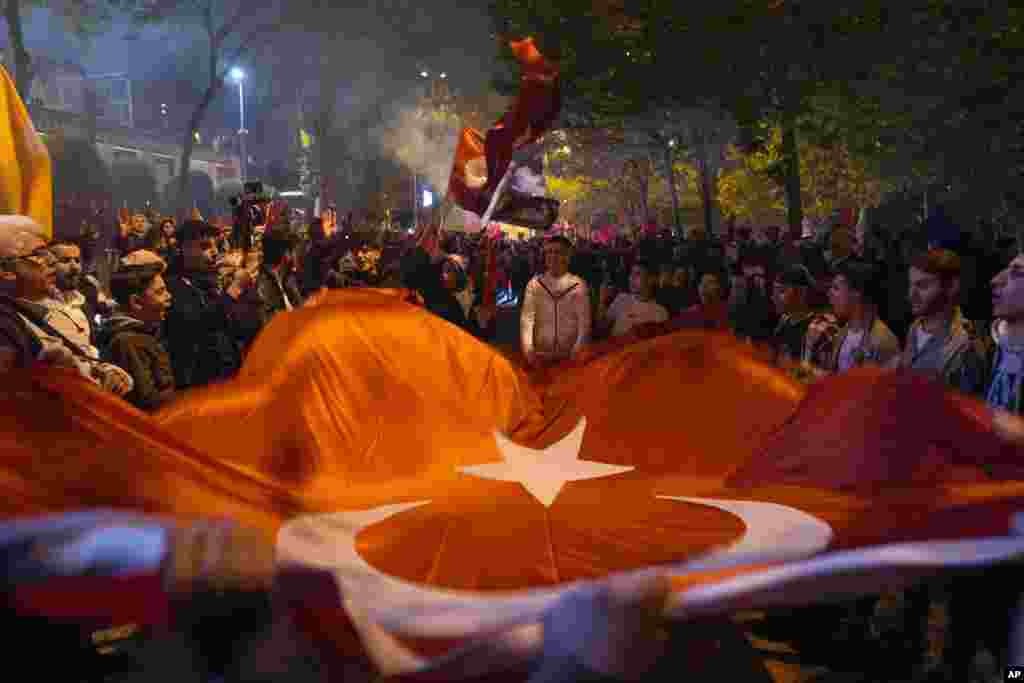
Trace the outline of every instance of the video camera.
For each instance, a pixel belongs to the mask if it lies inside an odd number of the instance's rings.
[[[271,202],[270,196],[266,194],[261,180],[244,183],[243,192],[240,196],[229,199],[234,215],[232,240],[236,246],[247,252],[253,247],[253,229],[257,226],[265,225],[267,221],[266,205]]]

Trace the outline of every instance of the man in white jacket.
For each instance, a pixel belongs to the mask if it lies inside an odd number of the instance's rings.
[[[572,357],[589,341],[591,332],[591,306],[588,288],[583,280],[569,272],[569,262],[572,250],[572,244],[564,237],[556,236],[546,241],[544,248],[545,273],[533,278],[526,287],[521,316],[521,346],[528,363],[532,366],[558,362]]]

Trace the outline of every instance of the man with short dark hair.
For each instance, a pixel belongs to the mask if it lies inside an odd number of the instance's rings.
[[[296,258],[295,254],[296,240],[294,236],[285,230],[275,229],[266,233],[263,239],[263,256],[256,283],[256,288],[264,304],[264,315],[263,324],[267,323],[274,314],[301,306],[302,297],[293,280],[293,276]]]
[[[960,294],[960,260],[956,253],[944,249],[933,249],[914,258],[908,270],[910,303],[915,319],[908,334],[904,351],[894,364],[903,368],[927,373],[939,377],[947,385],[969,394],[979,394],[984,391],[987,374],[986,352],[964,319],[957,304]]]
[[[769,289],[773,265],[766,251],[762,249],[749,249],[741,258],[739,268],[742,276],[740,286],[734,293],[730,314],[730,319],[737,338],[755,341],[767,341],[771,339],[778,320]]]
[[[95,345],[95,310],[89,305],[85,296],[80,290],[83,280],[81,249],[77,243],[66,240],[54,240],[48,247],[55,258],[56,284],[53,295],[55,313],[54,324],[61,332],[83,347]]]
[[[174,395],[175,388],[174,375],[169,355],[159,338],[161,325],[171,304],[171,297],[163,278],[166,266],[157,254],[150,252],[134,252],[132,261],[124,264],[112,275],[111,290],[122,312],[110,319],[108,353],[111,361],[128,371],[134,381],[134,389],[124,398],[142,410],[152,411],[167,403]]]
[[[520,325],[522,350],[530,366],[569,359],[589,341],[591,332],[591,303],[588,289],[583,279],[568,272],[573,245],[565,237],[557,236],[547,240],[543,246],[545,273],[533,278],[526,287]]]
[[[1024,254],[1018,254],[992,280],[993,315],[1002,323],[993,326],[993,333],[997,346],[992,366],[992,377],[985,399],[991,406],[1017,414],[1024,414],[1024,393],[1021,388],[1024,377]]]
[[[655,276],[652,265],[644,261],[638,261],[633,265],[630,275],[630,292],[620,294],[611,302],[611,292],[608,287],[602,286],[597,319],[599,328],[610,331],[612,336],[622,336],[629,333],[635,326],[647,323],[660,323],[668,320],[668,313],[665,307],[653,301]]]
[[[799,265],[792,265],[781,273],[774,284],[773,299],[776,313],[780,315],[780,319],[774,331],[772,340],[777,362],[798,363],[804,358],[804,343],[807,332],[814,315],[808,304],[808,293],[814,288],[814,283],[806,267]]]
[[[844,324],[836,338],[832,355],[827,370],[831,372],[843,372],[866,363],[886,366],[900,351],[898,340],[878,314],[877,302],[880,297],[878,271],[871,264],[854,259],[847,259],[837,266],[829,293],[829,297],[835,314]]]
[[[201,386],[232,376],[241,366],[240,328],[232,311],[232,305],[252,283],[247,271],[240,268],[223,292],[217,282],[219,258],[217,243],[219,229],[203,221],[189,220],[179,227],[177,236],[181,251],[180,269],[166,282],[173,301],[164,323],[177,389]]]

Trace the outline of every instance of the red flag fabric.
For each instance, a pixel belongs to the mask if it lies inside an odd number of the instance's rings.
[[[329,569],[340,585],[339,629],[354,628],[375,664],[387,674],[415,674],[454,648],[534,624],[571,585],[625,573],[656,572],[671,577],[676,588],[670,614],[681,617],[871,592],[945,568],[984,566],[1024,552],[1015,516],[1024,506],[1021,448],[994,434],[983,405],[946,393],[939,384],[893,371],[863,370],[807,388],[761,362],[745,345],[722,333],[685,329],[612,350],[586,363],[568,364],[533,380],[495,351],[437,317],[402,302],[402,292],[330,291],[320,306],[280,314],[257,339],[237,379],[189,393],[151,419],[63,370],[43,369],[9,375],[0,394],[2,510],[9,515],[97,506],[126,508],[181,516],[228,515],[268,533],[283,564]]]
[[[449,193],[459,207],[482,216],[498,184],[505,173],[516,151],[539,140],[556,119],[560,108],[560,90],[557,68],[540,54],[531,38],[511,43],[511,47],[522,69],[519,92],[510,109],[487,131],[486,136],[471,128],[464,128],[460,133],[449,183]],[[521,197],[517,201],[531,205],[525,208],[517,205],[505,207],[495,213],[494,220],[509,222],[512,217],[529,209],[548,215],[551,200],[539,197]]]

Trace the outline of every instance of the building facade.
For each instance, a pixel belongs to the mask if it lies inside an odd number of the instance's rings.
[[[100,158],[110,167],[123,162],[143,163],[153,172],[159,194],[164,197],[168,187],[178,175],[182,151],[182,132],[163,129],[139,128],[136,123],[132,80],[124,74],[87,75],[78,65],[51,61],[41,56],[34,56],[33,66],[36,71],[27,105],[37,130],[45,137],[57,136],[84,138],[94,142]],[[223,145],[206,144],[200,138],[193,148],[190,171],[208,175],[216,192],[225,183],[238,182],[240,178],[240,160]],[[0,47],[0,56],[5,56],[7,51]]]

